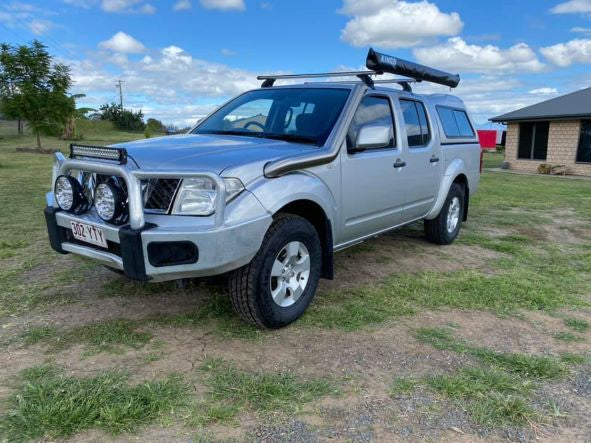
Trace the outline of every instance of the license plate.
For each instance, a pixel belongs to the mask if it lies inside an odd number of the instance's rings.
[[[102,229],[92,225],[75,221],[71,221],[71,225],[73,236],[78,240],[106,248],[107,248],[107,243]]]

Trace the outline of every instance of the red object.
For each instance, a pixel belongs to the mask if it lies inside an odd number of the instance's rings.
[[[482,149],[495,149],[496,146],[497,132],[496,130],[477,130],[480,145]]]

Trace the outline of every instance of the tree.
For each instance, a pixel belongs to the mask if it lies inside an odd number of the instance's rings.
[[[31,45],[22,45],[15,47],[8,44],[0,44],[0,112],[10,118],[25,120],[36,135],[38,149],[41,149],[41,134],[59,133],[75,110],[75,100],[67,94],[71,84],[69,69],[65,64],[54,64],[52,57],[41,42],[34,40]]]
[[[141,110],[135,112],[127,109],[123,109],[118,105],[114,103],[100,105],[99,112],[99,118],[103,120],[108,120],[113,122],[118,129],[135,131],[139,131],[145,129],[145,124],[143,120],[143,114]]]

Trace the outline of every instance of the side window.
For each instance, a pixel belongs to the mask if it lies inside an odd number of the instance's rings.
[[[465,111],[441,106],[437,106],[437,112],[441,121],[445,135],[450,138],[460,137],[469,138],[474,137],[474,131],[470,123]]]
[[[347,135],[347,143],[350,148],[355,146],[360,129],[365,126],[390,126],[390,140],[388,145],[372,149],[388,148],[395,147],[394,121],[390,104],[389,99],[385,97],[371,96],[365,96],[357,109],[350,126]]]
[[[423,103],[412,100],[400,100],[400,104],[402,109],[409,147],[418,147],[426,145],[430,141],[431,137],[426,111]]]

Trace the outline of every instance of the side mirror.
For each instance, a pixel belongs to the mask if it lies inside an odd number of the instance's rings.
[[[391,139],[391,126],[378,125],[372,124],[374,125],[367,125],[360,128],[355,141],[354,151],[362,151],[368,149],[382,148],[390,145]]]

